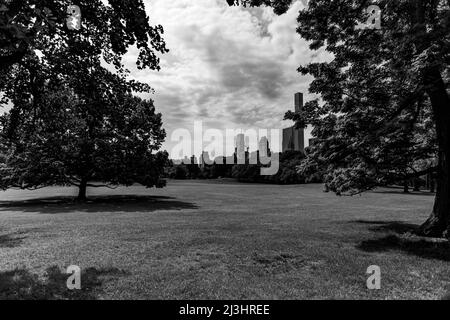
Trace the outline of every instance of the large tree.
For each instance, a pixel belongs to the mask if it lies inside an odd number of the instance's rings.
[[[387,176],[397,178],[437,171],[437,195],[431,216],[421,228],[421,233],[430,236],[450,236],[450,101],[448,88],[450,52],[450,0],[380,0],[376,1],[356,0],[310,0],[306,9],[301,11],[298,18],[298,33],[305,39],[311,42],[311,49],[315,50],[323,47],[335,57],[330,63],[314,64],[300,67],[299,71],[304,74],[312,74],[315,78],[310,87],[310,91],[321,96],[323,102],[314,101],[307,104],[304,111],[299,114],[288,113],[287,118],[296,120],[299,126],[314,124],[314,134],[318,140],[311,157],[304,167],[314,167],[319,160],[331,181],[334,191],[367,190],[385,182]],[[358,24],[368,21],[367,7],[374,4],[381,8],[381,29],[367,28],[356,28]],[[249,5],[275,5],[278,13],[284,12],[292,1],[248,0]],[[431,161],[435,147],[432,141],[436,141],[437,162]],[[431,139],[423,130],[436,133]],[[422,166],[426,163],[430,164],[428,168]],[[422,143],[429,140],[429,146]]]
[[[108,186],[127,185],[137,182],[149,187],[162,186],[161,174],[168,154],[158,152],[166,133],[161,129],[161,115],[156,113],[152,102],[133,97],[134,93],[147,93],[152,91],[148,85],[129,79],[129,71],[123,67],[122,58],[130,46],[137,46],[139,53],[136,64],[140,68],[159,69],[159,59],[155,54],[167,52],[162,36],[162,26],[151,27],[142,1],[109,0],[107,5],[102,1],[13,1],[1,6],[0,17],[2,41],[0,48],[2,54],[0,87],[5,98],[13,103],[12,109],[2,120],[1,150],[7,150],[1,169],[1,189],[13,187],[33,189],[55,184],[60,185],[76,184],[80,189],[79,199],[85,199],[87,186],[99,186],[92,181]],[[81,30],[71,30],[66,26],[67,6],[74,3],[81,8],[82,16]],[[114,72],[108,67],[104,63],[115,66]]]
[[[8,96],[14,103],[13,110],[0,118],[0,150],[5,150],[3,162],[0,166],[0,188],[35,189],[52,185],[77,186],[79,190],[78,200],[85,201],[87,187],[115,187],[119,185],[129,186],[135,183],[139,183],[147,187],[164,187],[163,173],[168,157],[167,152],[158,152],[165,137],[160,114],[156,113],[152,100],[143,100],[130,94],[133,84],[99,66],[91,69],[88,74],[78,80],[86,86],[84,90],[78,87],[75,79],[61,80],[48,78],[53,73],[37,58],[33,59],[27,58],[17,71],[13,80],[8,88]],[[36,84],[39,92],[30,95]]]
[[[76,34],[84,38],[88,37],[107,62],[114,63],[119,67],[121,56],[126,53],[130,46],[136,46],[139,50],[139,56],[137,61],[139,68],[159,69],[159,59],[154,52],[166,52],[165,44],[162,38],[163,26],[150,26],[143,0],[110,0],[106,3],[100,0],[0,0],[0,70],[4,70],[21,61],[28,53],[37,49],[44,55],[52,53],[48,51],[50,44],[56,43],[60,46],[74,45],[70,42],[72,34]],[[77,5],[81,10],[81,30],[71,30],[67,27],[68,9],[69,5]]]

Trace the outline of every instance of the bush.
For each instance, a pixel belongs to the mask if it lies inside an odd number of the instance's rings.
[[[188,175],[188,173],[187,169],[185,165],[177,165],[168,168],[168,176],[170,179],[183,180],[187,179]]]
[[[278,173],[272,176],[261,176],[260,173],[261,165],[237,165],[233,167],[233,177],[242,182],[265,183],[280,184],[284,185],[289,184],[302,184],[306,183],[306,178],[298,172],[298,167],[306,156],[301,152],[289,151],[281,154],[280,157],[280,167]]]

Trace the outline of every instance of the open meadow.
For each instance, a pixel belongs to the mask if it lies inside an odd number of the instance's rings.
[[[338,197],[331,193],[322,193],[322,185],[279,186],[243,184],[215,181],[170,181],[167,188],[158,190],[139,187],[89,190],[90,201],[85,204],[74,203],[71,198],[77,190],[69,188],[48,188],[38,191],[9,191],[0,193],[0,298],[73,299],[85,298],[92,299],[440,299],[450,286],[450,244],[442,240],[423,240],[412,235],[411,231],[426,219],[432,207],[434,196],[426,193],[402,194],[400,189],[382,189],[355,197]],[[65,288],[67,276],[63,272],[71,264],[82,268],[82,291],[70,292]],[[382,290],[371,291],[366,288],[366,269],[372,265],[380,266],[382,274]]]

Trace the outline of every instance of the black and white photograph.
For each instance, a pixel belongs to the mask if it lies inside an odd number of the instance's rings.
[[[315,301],[450,300],[450,0],[0,0],[0,301],[78,300],[173,302],[162,307],[167,319],[283,319],[276,304]]]

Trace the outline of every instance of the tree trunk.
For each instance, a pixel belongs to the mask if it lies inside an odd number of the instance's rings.
[[[404,182],[404,193],[409,193],[409,182],[410,181],[406,180]]]
[[[427,92],[432,104],[439,144],[439,156],[438,163],[439,169],[437,177],[437,192],[433,211],[429,219],[421,226],[420,230],[423,235],[437,237],[445,236],[450,238],[450,99],[447,93],[445,85],[438,70],[433,70],[428,71],[425,83],[428,83]]]
[[[414,187],[413,191],[418,192],[420,192],[420,180],[418,179],[414,179]]]
[[[443,174],[440,173],[437,180],[437,191],[433,211],[430,217],[421,227],[421,233],[426,236],[439,237],[445,236],[450,238],[450,194],[449,171],[449,161],[450,155],[447,151],[446,155],[442,154],[439,161],[442,172],[447,172]]]
[[[79,191],[77,199],[77,201],[84,202],[87,200],[87,185],[88,181],[86,179],[82,179],[79,186]]]

